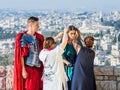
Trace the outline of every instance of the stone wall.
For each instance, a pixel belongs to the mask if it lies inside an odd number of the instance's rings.
[[[98,66],[100,67],[95,67],[94,69],[96,78],[97,90],[120,90],[120,67],[111,67],[113,66],[109,67],[102,67]]]
[[[120,67],[107,67],[99,66],[95,66],[95,67],[94,69],[96,78],[97,90],[120,90]],[[7,67],[0,66],[0,90],[12,90],[12,86],[13,74],[13,66],[5,66]]]

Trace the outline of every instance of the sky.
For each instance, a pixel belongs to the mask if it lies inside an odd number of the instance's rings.
[[[120,0],[1,0],[0,7],[0,9],[12,8],[13,9],[68,9],[72,10],[79,9],[85,10],[98,11],[111,11],[116,10],[120,11]]]

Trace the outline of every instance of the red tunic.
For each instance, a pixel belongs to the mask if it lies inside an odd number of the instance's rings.
[[[15,54],[14,61],[14,75],[13,86],[13,90],[24,90],[26,88],[29,90],[42,90],[43,88],[43,81],[41,79],[43,71],[43,65],[41,61],[41,66],[40,68],[32,67],[26,67],[26,70],[28,74],[28,76],[26,80],[23,79],[22,74],[22,69],[21,60],[22,54],[20,53],[24,51],[23,49],[22,51],[21,45],[21,41],[20,41],[23,34],[27,32],[26,30],[25,32],[21,33],[18,34],[15,41],[15,49],[14,56]],[[35,34],[36,38],[42,42],[40,45],[40,49],[41,51],[43,47],[43,43],[44,39],[43,35],[36,33]],[[26,49],[24,53],[25,55],[26,53],[26,57],[29,53],[29,49],[28,48],[24,48]],[[37,85],[36,83],[35,85],[35,81],[38,81]],[[33,85],[31,82],[31,81],[34,83]]]

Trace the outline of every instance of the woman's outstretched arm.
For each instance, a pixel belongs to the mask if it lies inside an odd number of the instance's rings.
[[[68,33],[68,28],[65,28],[63,34],[62,41],[60,45],[60,46],[63,50],[65,48],[67,44],[68,38],[67,31]]]

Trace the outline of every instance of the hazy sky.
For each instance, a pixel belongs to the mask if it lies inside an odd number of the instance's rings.
[[[15,9],[13,8],[20,9],[72,9],[70,10],[79,9],[91,10],[94,11],[94,10],[101,11],[99,10],[104,11],[109,11],[116,10],[120,11],[120,0],[1,0],[0,7],[0,9],[7,8],[11,8]]]

